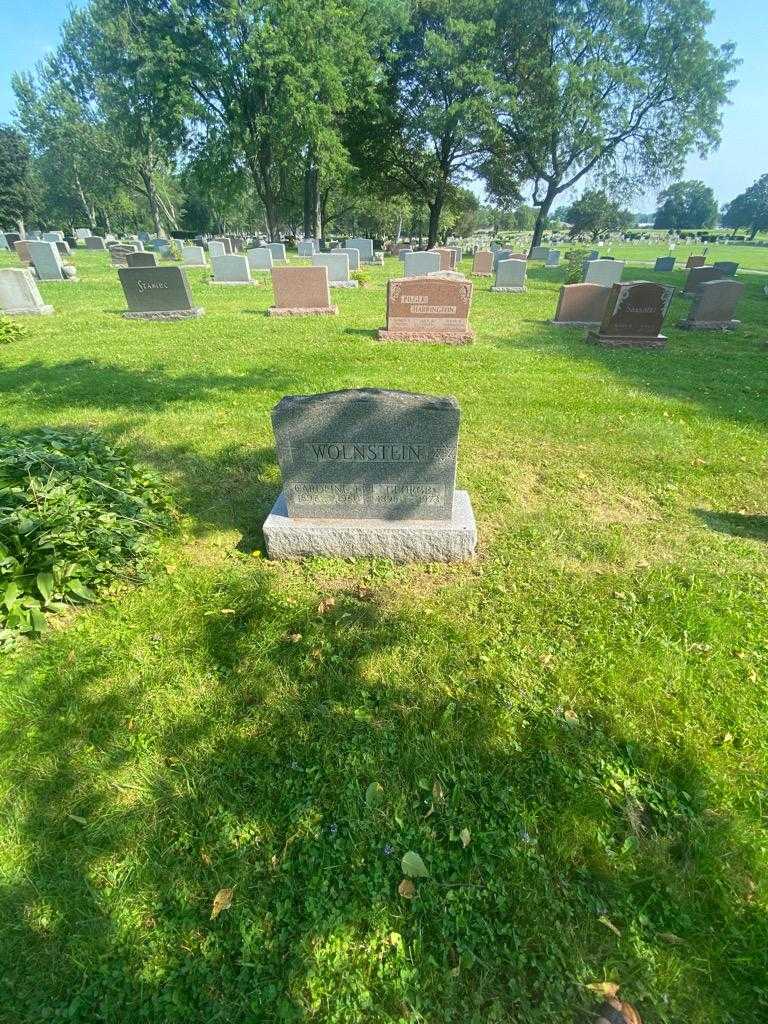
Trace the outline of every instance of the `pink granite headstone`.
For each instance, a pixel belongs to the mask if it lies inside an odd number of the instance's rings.
[[[478,250],[474,256],[472,270],[472,274],[476,276],[492,276],[493,253],[487,250]]]
[[[275,304],[269,308],[269,315],[334,315],[338,313],[338,306],[331,304],[327,267],[323,266],[311,267],[273,267],[271,273]]]
[[[474,334],[468,323],[473,287],[467,280],[456,280],[440,276],[421,276],[412,278],[391,279],[388,283],[387,310],[387,327],[378,332],[378,339],[388,341],[429,341],[450,344],[464,344],[473,340]]]

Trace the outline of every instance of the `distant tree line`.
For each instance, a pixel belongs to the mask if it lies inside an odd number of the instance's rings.
[[[719,144],[721,117],[736,64],[732,45],[714,46],[705,37],[713,12],[702,0],[453,0],[93,0],[67,17],[58,48],[32,72],[13,76],[17,121],[0,136],[2,164],[16,167],[0,190],[0,221],[29,219],[116,229],[141,223],[158,232],[220,230],[228,226],[260,229],[272,239],[289,232],[317,236],[353,229],[393,237],[405,232],[432,245],[451,230],[470,228],[489,216],[496,227],[530,229],[536,245],[558,199],[583,182],[607,197],[620,181],[626,190],[653,185],[680,173],[688,152],[706,153]],[[484,209],[466,188],[470,175],[483,180],[489,198]],[[605,224],[619,217],[619,208],[602,214]],[[586,193],[577,214],[595,201]]]

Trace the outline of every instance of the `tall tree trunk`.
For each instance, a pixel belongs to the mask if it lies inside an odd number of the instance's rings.
[[[533,248],[541,244],[545,222],[557,194],[557,189],[555,185],[550,182],[545,196],[538,209],[539,210],[535,224],[529,254],[533,251]]]
[[[93,205],[88,203],[78,172],[75,170],[75,182],[77,193],[87,220],[89,228],[92,232],[96,232],[96,222],[95,209]]]
[[[398,216],[397,228],[396,229],[394,242],[397,244],[400,242],[402,232],[403,220],[402,212],[400,212]]]
[[[428,203],[429,217],[427,246],[428,250],[434,248],[437,241],[440,221],[444,199],[443,193],[438,193],[432,203]]]
[[[157,192],[155,186],[151,173],[146,170],[140,170],[140,175],[144,184],[151,216],[155,231],[156,237],[164,237],[164,234],[160,217],[160,211]]]
[[[21,217],[16,218],[16,223],[18,230],[18,232],[22,239],[26,238],[26,235],[24,219]]]
[[[309,152],[305,169],[304,181],[303,226],[303,233],[305,238],[319,239],[322,234],[322,206],[319,183],[319,170],[313,152]]]

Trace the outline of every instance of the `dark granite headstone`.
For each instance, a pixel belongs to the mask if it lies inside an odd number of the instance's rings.
[[[738,262],[728,261],[718,261],[713,264],[714,269],[720,272],[723,277],[733,277],[735,276],[739,266]]]
[[[679,322],[678,326],[688,329],[722,331],[734,329],[741,323],[733,318],[736,306],[744,291],[744,285],[731,279],[723,279],[700,284],[688,316],[685,320]]]
[[[90,235],[84,239],[86,249],[96,251],[102,251],[106,250],[106,245],[103,236]]]
[[[140,252],[131,252],[126,254],[126,266],[130,268],[153,268],[157,267],[157,258],[155,252],[138,251]]]
[[[654,283],[642,282],[619,283],[612,285],[599,331],[587,333],[587,341],[607,347],[633,347],[662,348],[666,343],[667,338],[659,333],[674,293],[674,288]]]
[[[185,319],[202,316],[204,310],[194,306],[186,276],[180,267],[157,267],[155,268],[119,268],[118,273],[125,295],[129,310],[122,315],[130,319],[135,318],[155,320]]]
[[[597,327],[601,323],[607,301],[611,291],[610,287],[589,283],[576,283],[561,287],[556,313],[552,323],[559,326]]]
[[[658,257],[655,263],[654,270],[660,272],[666,272],[674,270],[676,259],[674,256],[665,256],[663,257]]]
[[[17,242],[21,240],[21,234],[14,232],[6,232],[5,235],[7,243],[9,248],[12,249]]]
[[[723,279],[724,275],[712,266],[701,266],[689,270],[683,290],[683,294],[687,297],[691,297],[695,295],[700,285],[711,281]]]

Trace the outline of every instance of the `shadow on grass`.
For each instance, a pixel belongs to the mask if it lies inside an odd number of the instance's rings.
[[[625,993],[649,990],[649,963],[665,963],[685,992],[680,1020],[748,1022],[758,1018],[756,957],[767,932],[759,901],[735,904],[729,895],[736,877],[748,879],[752,866],[727,815],[706,815],[710,782],[683,749],[671,758],[650,746],[631,745],[617,722],[598,707],[569,722],[561,713],[517,705],[512,728],[504,695],[480,675],[459,691],[455,682],[478,655],[450,624],[391,610],[352,586],[339,589],[331,612],[318,614],[315,597],[288,600],[275,590],[267,567],[213,581],[183,612],[184,630],[172,620],[118,634],[111,649],[94,628],[72,661],[67,636],[54,637],[41,654],[50,669],[45,687],[19,682],[0,743],[11,800],[6,802],[11,870],[0,884],[0,998],[10,1024],[41,1021],[240,1022],[403,1020],[551,1022],[591,1007],[580,982],[603,968],[622,979]],[[429,870],[412,902],[397,896],[401,855],[418,850]],[[234,889],[232,909],[211,921],[212,896],[222,887]],[[670,1019],[667,1010],[639,1000],[646,1024]],[[618,938],[598,920],[607,914],[626,929]],[[380,802],[365,798],[371,781],[383,785]],[[446,795],[432,801],[433,780],[440,779]],[[473,838],[465,850],[458,833],[468,825]],[[674,931],[679,948],[659,937]]]
[[[692,509],[694,513],[714,531],[735,536],[764,541],[768,541],[768,516],[753,515],[697,509]]]

